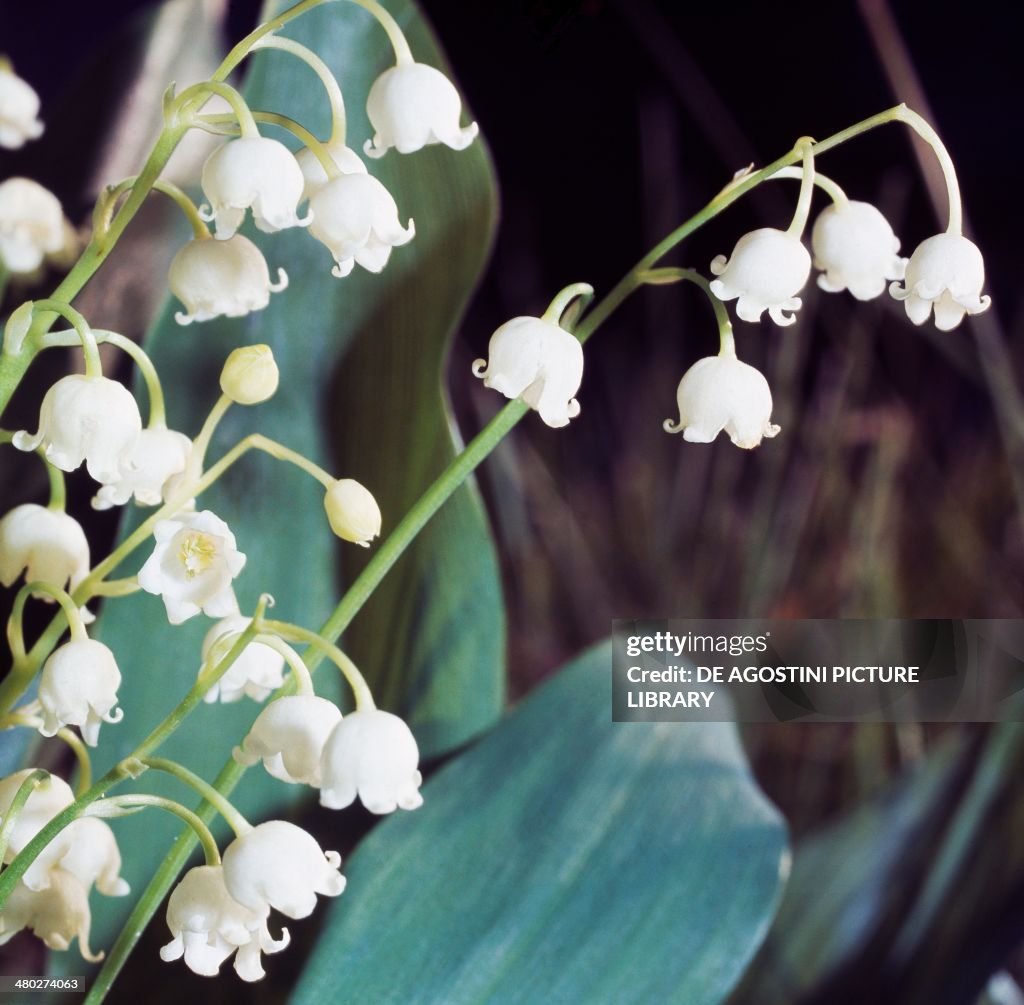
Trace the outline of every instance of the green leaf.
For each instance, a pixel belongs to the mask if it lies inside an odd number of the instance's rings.
[[[610,644],[589,650],[474,748],[456,759],[425,786],[423,809],[391,817],[372,832],[347,865],[348,889],[331,907],[328,922],[292,999],[294,1005],[340,1000],[381,1003],[548,1002],[676,1002],[703,1005],[720,1002],[734,985],[771,923],[788,859],[783,822],[751,778],[735,729],[729,724],[614,723],[610,721]]]
[[[418,233],[412,244],[396,250],[384,274],[333,278],[329,251],[301,229],[268,236],[253,234],[273,268],[285,266],[292,282],[262,313],[182,328],[174,322],[170,303],[145,342],[167,389],[169,424],[194,436],[218,394],[218,377],[224,357],[239,344],[269,343],[282,370],[281,388],[273,400],[255,409],[233,408],[217,433],[211,459],[248,433],[258,431],[308,455],[340,476],[355,477],[376,493],[385,515],[385,533],[454,452],[440,378],[446,344],[483,267],[494,217],[494,186],[489,161],[480,143],[462,153],[437,148],[368,165],[394,193],[404,217],[414,216]],[[460,491],[375,600],[363,638],[384,631],[380,646],[367,641],[355,655],[383,706],[410,717],[427,756],[459,745],[497,720],[504,694],[503,619],[498,572],[492,542],[476,492],[469,485]],[[278,602],[272,616],[318,628],[333,608],[361,550],[332,538],[323,509],[323,489],[296,469],[251,453],[199,501],[228,522],[249,562],[235,585],[243,611],[251,611],[260,592],[271,592]],[[185,693],[198,671],[200,641],[212,622],[202,617],[171,628],[159,598],[142,594],[106,603],[96,632],[117,654],[124,678],[119,697],[126,716],[118,726],[104,726],[95,761],[99,773],[129,753]],[[356,148],[370,135],[363,108],[371,81],[393,61],[383,33],[365,10],[330,3],[292,24],[283,32],[315,48],[337,74],[349,102],[349,142]],[[282,110],[324,136],[327,105],[319,82],[303,63],[282,52],[256,54],[244,92],[253,108]],[[199,708],[160,751],[211,779],[259,711],[247,702]],[[181,825],[153,812],[114,823],[125,857],[125,874],[135,891],[141,890]],[[238,789],[237,804],[256,819],[307,793],[252,770]],[[389,3],[421,61],[442,63],[437,46],[411,3]],[[94,945],[108,946],[130,904],[94,896]],[[192,794],[149,773],[138,785],[194,803]],[[338,697],[337,675],[327,665],[318,673],[317,691]],[[135,572],[150,549],[142,548],[123,571]]]

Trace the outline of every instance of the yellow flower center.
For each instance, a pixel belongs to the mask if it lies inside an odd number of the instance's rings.
[[[196,574],[204,571],[210,567],[217,555],[217,546],[215,540],[210,536],[201,532],[194,531],[186,535],[180,544],[179,553],[179,559],[184,567],[187,578],[191,580]]]

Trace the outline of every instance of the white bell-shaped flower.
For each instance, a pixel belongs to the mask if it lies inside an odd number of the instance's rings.
[[[29,273],[38,269],[47,255],[58,254],[64,248],[66,237],[64,215],[59,201],[50,191],[29,178],[15,177],[0,183],[0,262],[10,273]]]
[[[336,263],[331,273],[340,278],[349,275],[356,263],[371,272],[379,273],[387,263],[392,248],[408,243],[415,235],[414,221],[410,219],[406,229],[399,222],[397,204],[382,183],[369,174],[350,174],[339,176],[326,183],[311,199],[309,207],[313,215],[310,233],[330,250]]]
[[[231,583],[245,565],[246,556],[238,551],[235,538],[226,523],[210,511],[181,513],[175,518],[158,522],[154,528],[155,549],[138,574],[138,583],[143,590],[162,597],[170,624],[179,624],[202,612],[214,618],[238,613],[237,601]]]
[[[335,481],[325,494],[324,507],[333,533],[341,539],[366,547],[381,533],[382,515],[374,496],[360,483],[353,479],[340,479]]]
[[[315,839],[304,830],[286,821],[275,820],[262,823],[232,842],[223,853],[224,881],[231,897],[254,912],[264,916],[271,907],[296,920],[309,916],[315,908],[317,894],[332,897],[340,895],[347,882],[340,872],[340,857],[336,851],[323,851]]]
[[[103,958],[103,953],[94,954],[88,947],[91,917],[87,891],[74,875],[57,868],[52,874],[52,881],[45,889],[33,890],[20,881],[14,888],[0,912],[0,945],[4,944],[20,931],[28,928],[51,950],[66,951],[77,937],[81,956],[89,962],[97,962]]]
[[[88,892],[94,883],[97,890],[105,896],[117,897],[126,896],[130,891],[129,885],[120,875],[122,860],[113,831],[105,821],[92,817],[82,817],[71,822],[52,843],[61,846],[61,852],[55,861],[61,869],[75,876]]]
[[[757,323],[766,309],[776,325],[787,326],[795,321],[794,315],[783,312],[799,310],[802,300],[796,295],[806,283],[811,271],[811,256],[800,240],[784,231],[772,228],[762,228],[746,234],[739,239],[729,259],[720,254],[710,264],[711,272],[720,277],[710,283],[711,292],[722,301],[737,300],[736,311],[741,320]]]
[[[22,147],[26,141],[38,138],[43,132],[43,124],[38,118],[40,100],[34,88],[14,73],[10,67],[0,66],[0,147],[15,149]]]
[[[32,890],[45,890],[52,882],[55,871],[61,870],[75,876],[88,894],[94,884],[103,895],[119,897],[130,893],[130,886],[120,875],[122,860],[113,832],[104,821],[89,817],[75,819],[66,826],[45,846],[26,871],[22,881]]]
[[[262,760],[265,768],[273,776],[288,783],[302,783],[318,787],[321,781],[321,755],[328,737],[342,718],[340,710],[331,701],[312,695],[295,695],[282,697],[272,702],[260,713],[240,746],[234,748],[234,760],[249,767]]]
[[[974,243],[959,234],[945,233],[929,237],[916,248],[907,265],[904,285],[890,284],[890,295],[904,303],[907,315],[916,326],[927,321],[934,307],[935,326],[943,332],[957,328],[965,314],[980,314],[990,306],[990,296],[980,294],[984,283],[984,262],[980,251]]]
[[[475,122],[464,128],[460,127],[461,99],[452,82],[440,71],[426,64],[404,61],[385,71],[373,83],[367,99],[367,113],[375,132],[373,139],[365,142],[364,153],[377,159],[393,147],[403,154],[416,151],[430,144],[441,143],[455,150],[465,149],[480,132]]]
[[[266,260],[255,244],[246,237],[237,233],[225,240],[217,240],[209,237],[192,239],[178,251],[169,268],[168,283],[172,292],[186,306],[186,311],[175,313],[175,320],[182,325],[209,320],[219,316],[238,317],[263,309],[269,304],[270,294],[284,290],[289,282],[284,268],[277,269],[277,283],[272,281]]]
[[[230,239],[242,224],[246,209],[252,208],[253,219],[258,229],[270,233],[291,227],[308,225],[310,219],[298,217],[297,210],[304,187],[303,175],[294,155],[281,142],[268,138],[256,136],[234,139],[219,147],[205,162],[201,177],[201,185],[208,204],[200,208],[200,216],[205,220],[215,222],[215,237],[220,240]]]
[[[216,976],[222,963],[235,952],[234,968],[238,976],[249,983],[265,976],[260,954],[279,952],[291,942],[288,930],[284,927],[280,940],[274,940],[270,935],[266,919],[267,911],[254,912],[235,901],[225,887],[223,866],[203,865],[190,869],[173,890],[168,901],[166,920],[173,940],[160,949],[161,960],[172,961],[184,957],[186,965],[195,973],[204,976]]]
[[[117,690],[121,682],[121,676],[113,652],[101,642],[91,639],[71,640],[57,648],[43,664],[38,695],[43,717],[39,732],[44,736],[53,736],[62,727],[72,725],[80,728],[84,741],[90,746],[96,747],[100,727],[103,722],[118,723],[124,715],[117,707]]]
[[[324,187],[328,180],[327,173],[320,160],[309,147],[305,147],[295,155],[305,179],[303,201],[310,199]],[[365,165],[356,152],[342,142],[335,141],[324,145],[325,150],[341,173],[346,175],[367,173]]]
[[[88,573],[90,566],[90,551],[88,541],[80,524],[72,517],[60,510],[52,510],[37,504],[28,503],[17,506],[0,519],[0,584],[9,588],[24,571],[26,582],[43,582],[73,591]],[[49,595],[43,594],[41,598],[55,602]]]
[[[273,648],[260,642],[250,641],[223,676],[206,693],[204,700],[209,703],[215,702],[230,703],[247,696],[260,703],[284,683],[284,657]],[[251,624],[251,618],[238,614],[226,617],[213,626],[206,635],[202,644],[202,656],[204,667],[228,653],[236,638]]]
[[[9,836],[4,862],[9,864],[50,820],[74,801],[74,795],[69,785],[56,775],[50,775],[36,786],[18,813]],[[12,774],[0,780],[0,822],[6,819],[13,801],[20,787],[32,773],[34,769],[30,768]],[[44,881],[48,865],[40,872]],[[26,874],[26,879],[35,866],[35,861]],[[39,888],[39,882],[31,884]]]
[[[337,724],[323,749],[320,804],[333,809],[347,808],[358,796],[368,811],[378,814],[390,813],[399,808],[410,810],[418,808],[424,802],[419,790],[423,778],[418,768],[419,756],[418,746],[407,724],[399,717],[377,708],[352,712]]]
[[[35,891],[45,890],[51,885],[55,871],[63,871],[74,876],[88,894],[94,882],[100,892],[109,896],[123,896],[129,892],[129,886],[120,876],[121,858],[113,832],[105,822],[91,818],[79,818],[64,827],[42,850],[23,875],[22,882],[28,889]],[[75,800],[69,785],[58,777],[51,775],[35,788],[18,814],[11,833],[4,861],[9,862],[24,849],[45,825]],[[25,769],[0,781],[0,821],[6,816],[16,793],[33,769]]]
[[[13,445],[22,451],[32,451],[42,445],[47,459],[55,466],[67,472],[77,469],[84,461],[91,477],[104,484],[119,479],[121,463],[132,452],[142,428],[141,418],[136,400],[124,385],[105,377],[74,373],[60,379],[47,391],[41,406],[38,431],[34,436],[23,430],[14,434]]]
[[[159,426],[143,429],[133,448],[122,460],[118,479],[101,487],[92,500],[93,509],[102,510],[126,504],[134,495],[136,503],[143,506],[157,506],[167,497],[164,490],[168,480],[185,470],[193,442],[185,434]]]
[[[885,289],[887,280],[903,279],[907,260],[898,255],[900,241],[881,212],[872,204],[858,201],[831,204],[818,215],[812,231],[812,246],[815,268],[823,270],[817,279],[818,286],[828,292],[841,292],[847,288],[857,300],[866,301],[879,296]]]
[[[683,432],[684,440],[700,443],[712,442],[723,429],[737,446],[747,449],[758,446],[764,437],[775,437],[781,428],[771,423],[772,399],[768,383],[759,371],[732,356],[715,356],[700,359],[685,373],[678,386],[677,400],[680,416],[678,424],[666,419],[663,427],[670,433]]]
[[[574,336],[554,323],[533,317],[517,317],[500,326],[491,337],[488,349],[488,360],[478,359],[472,365],[474,375],[483,379],[485,386],[498,391],[510,399],[519,398],[538,412],[545,423],[552,427],[563,427],[580,413],[580,407],[575,395],[582,381],[583,363],[582,345]]]

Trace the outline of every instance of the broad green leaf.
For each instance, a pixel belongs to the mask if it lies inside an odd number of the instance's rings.
[[[331,388],[329,415],[338,470],[362,480],[376,493],[388,528],[398,521],[454,455],[453,440],[458,441],[441,387],[448,333],[457,324],[490,246],[496,208],[493,176],[485,147],[479,140],[462,153],[435,146],[404,158],[393,151],[369,166],[398,197],[401,219],[414,218],[418,234],[411,245],[394,250],[387,272],[388,294],[372,295],[381,278],[357,270],[337,320],[349,329],[366,332],[352,347]],[[496,558],[481,503],[473,488],[453,496],[392,571],[354,624],[348,638],[353,654],[377,687],[380,704],[407,717],[427,755],[455,749],[496,721],[504,701],[505,623]],[[322,13],[322,24],[333,24],[338,66],[353,66],[381,33],[361,9],[344,3]],[[444,66],[422,20],[410,21],[412,7],[404,3],[387,4],[408,34],[414,54],[433,53],[428,61]],[[361,138],[368,127],[362,107],[349,102],[350,133]],[[373,63],[373,75],[385,68],[389,57]],[[348,551],[345,568],[362,558]]]
[[[610,719],[610,645],[604,644],[585,653],[475,747],[459,757],[426,785],[423,809],[394,816],[375,829],[346,866],[348,890],[331,905],[326,925],[292,1000],[294,1005],[337,1001],[399,1003],[673,1002],[706,1005],[723,1001],[757,948],[773,916],[788,861],[784,824],[753,782],[733,726],[723,724],[613,723]]]
[[[194,435],[217,395],[219,370],[227,353],[240,344],[270,344],[283,374],[278,395],[264,406],[232,409],[218,433],[212,458],[250,432],[260,432],[306,454],[341,476],[357,477],[379,497],[388,529],[451,455],[453,447],[440,379],[446,343],[484,264],[493,217],[494,195],[489,161],[480,143],[462,153],[437,148],[368,165],[394,193],[404,217],[415,217],[418,237],[396,253],[384,274],[333,278],[329,251],[300,229],[269,236],[253,234],[273,267],[286,267],[292,283],[258,314],[181,328],[171,317],[178,304],[169,304],[145,343],[165,381],[170,425]],[[371,684],[384,683],[379,704],[410,716],[427,755],[461,744],[497,719],[504,693],[503,618],[494,551],[479,500],[467,486],[428,531],[412,559],[391,574],[403,583],[374,605],[374,623],[387,625],[383,647],[366,646],[357,656]],[[242,610],[249,611],[262,591],[276,596],[275,616],[315,628],[325,620],[344,589],[341,568],[360,550],[333,539],[322,508],[323,489],[295,469],[252,453],[199,501],[228,521],[248,562],[236,585]],[[186,692],[198,669],[200,639],[212,622],[199,617],[180,627],[169,627],[160,599],[143,594],[106,603],[97,633],[115,651],[123,673],[123,723],[103,728],[95,766],[101,772],[131,751]],[[349,141],[357,149],[370,132],[363,108],[370,83],[392,60],[383,33],[365,11],[343,4],[329,4],[294,23],[285,31],[318,51],[338,76],[349,101]],[[281,111],[325,135],[327,106],[319,82],[304,64],[282,52],[256,54],[244,91],[252,107]],[[249,701],[199,709],[160,751],[211,779],[258,712]],[[126,856],[125,873],[135,891],[141,890],[180,825],[151,812],[114,823]],[[257,819],[305,793],[253,770],[238,789],[238,806]],[[408,2],[390,5],[421,61],[442,63],[436,44]],[[128,909],[127,903],[95,897],[94,945],[107,946]],[[139,786],[195,802],[180,786],[156,781],[150,771]],[[318,690],[330,696],[341,693],[327,665],[318,673]],[[145,547],[123,567],[134,573],[149,552]],[[357,405],[368,413],[360,420],[349,413]]]

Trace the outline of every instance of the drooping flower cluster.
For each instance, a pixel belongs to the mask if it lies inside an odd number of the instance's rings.
[[[220,619],[204,640],[201,679],[207,701],[264,700],[285,682],[283,656],[261,636],[237,643],[254,622],[240,614],[233,585],[247,561],[226,521],[194,503],[214,477],[204,460],[215,428],[229,405],[255,405],[274,395],[281,377],[268,346],[247,346],[230,353],[220,376],[222,395],[195,440],[167,426],[160,380],[145,353],[114,332],[96,333],[69,303],[55,300],[24,304],[4,333],[4,354],[13,357],[78,340],[85,352],[86,372],[62,377],[43,395],[37,427],[6,436],[21,452],[39,451],[51,472],[51,505],[20,505],[0,520],[0,581],[10,586],[24,573],[41,599],[59,603],[72,637],[39,660],[37,694],[10,713],[2,725],[31,726],[47,737],[62,735],[89,774],[88,749],[97,745],[101,724],[119,722],[120,669],[111,649],[88,636],[75,597],[113,596],[138,589],[159,596],[173,625],[203,614]],[[344,142],[336,119],[332,140],[295,156],[284,144],[259,134],[251,113],[234,101],[241,134],[212,153],[201,174],[205,205],[199,208],[169,182],[156,184],[187,212],[195,233],[171,263],[169,286],[185,307],[176,317],[183,324],[259,311],[288,284],[283,268],[274,282],[262,251],[239,231],[248,215],[265,234],[303,225],[327,248],[340,278],[358,266],[375,273],[416,233],[412,220],[402,223],[394,197]],[[232,955],[239,976],[251,981],[263,976],[261,956],[287,946],[287,929],[275,940],[267,926],[271,909],[297,919],[312,913],[318,896],[339,896],[345,885],[337,852],[323,851],[313,837],[284,820],[240,828],[223,809],[238,835],[219,863],[211,835],[193,818],[207,853],[207,865],[189,871],[170,898],[167,917],[172,940],[160,953],[165,960],[181,958],[197,973],[212,974]],[[363,682],[356,711],[345,718],[334,704],[305,691],[267,705],[238,749],[239,760],[262,763],[281,780],[321,786],[324,805],[344,806],[359,798],[376,814],[421,805],[418,747],[404,721],[376,709]],[[157,797],[96,799],[38,853],[0,911],[0,942],[28,927],[54,949],[66,949],[75,937],[90,961],[88,893],[93,884],[109,896],[126,893],[114,834],[102,819],[150,805],[179,806]],[[439,71],[413,61],[396,42],[397,65],[373,87],[368,110],[375,131],[366,152],[377,158],[393,147],[405,154],[437,142],[463,150],[477,134],[477,125],[460,128],[461,103],[455,88]],[[104,563],[90,573],[89,545],[78,523],[64,512],[64,473],[83,467],[98,486],[92,503],[97,510],[134,503],[163,507],[149,525],[155,545],[134,578],[110,581]],[[68,228],[57,199],[27,178],[0,184],[0,264],[6,272],[30,273],[67,246]],[[324,510],[332,530],[339,538],[367,547],[381,532],[382,516],[372,493],[351,478],[333,478],[291,449],[253,435],[240,448],[257,447],[314,475],[324,487]],[[41,782],[28,770],[0,782],[0,811],[7,863],[20,854],[46,824],[75,801],[66,783],[52,777]],[[0,145],[16,146],[39,134],[38,99],[29,86],[0,67]],[[145,425],[134,393],[102,372],[99,341],[116,344],[135,358],[146,384],[151,416]],[[104,191],[95,214],[97,248],[111,232],[118,198],[135,185],[132,179]],[[21,625],[22,593],[9,629],[17,670],[32,663]],[[198,106],[168,96],[168,120],[186,121]],[[75,331],[54,333],[37,321],[44,310],[65,317]],[[150,766],[130,756],[117,767],[122,779]],[[210,93],[235,93],[211,82]]]
[[[30,865],[0,911],[0,946],[24,929],[32,930],[50,949],[67,950],[74,939],[78,938],[79,950],[86,960],[95,961],[103,957],[92,952],[89,946],[91,916],[88,895],[93,885],[105,896],[125,896],[129,891],[128,885],[120,876],[121,858],[113,831],[102,820],[80,817],[61,829]],[[74,801],[74,795],[67,783],[51,774],[38,783],[19,810],[10,831],[4,862],[10,863],[48,823]],[[0,821],[11,813],[17,792],[33,773],[31,768],[0,779]]]
[[[981,295],[985,272],[979,250],[958,232],[959,208],[955,184],[951,186],[951,220],[949,232],[926,239],[908,260],[899,256],[900,241],[881,212],[870,204],[850,199],[829,179],[824,183],[834,202],[820,213],[812,229],[813,266],[819,270],[818,286],[829,293],[847,290],[858,300],[870,300],[882,294],[888,281],[891,296],[904,302],[909,320],[922,325],[934,310],[935,324],[943,332],[955,328],[966,314],[976,314],[989,307],[990,298]],[[788,232],[766,227],[741,236],[728,260],[720,254],[710,263],[711,272],[718,277],[708,284],[709,292],[722,302],[736,300],[736,312],[741,321],[758,322],[765,311],[778,326],[792,325],[802,302],[798,295],[810,275],[812,259],[800,238],[809,204],[810,184],[814,179],[813,159],[806,150],[801,206]],[[682,378],[677,391],[679,422],[666,421],[665,429],[694,442],[709,442],[725,429],[734,444],[748,449],[780,431],[770,420],[772,407],[770,388],[762,374],[736,358],[731,326],[723,336],[721,355],[698,360]]]
[[[266,915],[246,908],[231,896],[225,883],[223,866],[204,865],[190,869],[171,893],[167,909],[167,923],[173,939],[159,951],[162,960],[170,962],[184,957],[187,967],[201,976],[216,976],[222,963],[235,952],[234,969],[243,980],[252,982],[265,976],[260,954],[279,952],[291,942],[287,928],[283,929],[280,939],[274,940],[269,932]]]
[[[275,699],[258,717],[234,756],[239,763],[252,766],[261,760],[268,773],[286,782],[306,784],[319,789],[321,805],[336,809],[346,808],[359,798],[367,809],[376,814],[388,814],[399,808],[410,810],[422,805],[418,747],[406,723],[396,715],[377,709],[358,710],[345,716],[330,702],[315,696],[294,695]]]
[[[170,286],[187,310],[175,316],[183,324],[224,316],[237,317],[266,306],[271,292],[283,289],[286,279],[281,269],[278,283],[272,285],[263,255],[238,233],[248,209],[257,228],[269,234],[291,227],[308,227],[311,235],[328,249],[334,261],[332,274],[343,279],[357,265],[376,274],[387,265],[392,249],[409,243],[416,233],[411,218],[403,227],[395,199],[344,140],[344,124],[336,119],[331,139],[293,154],[283,143],[258,134],[255,124],[241,124],[242,135],[222,145],[208,159],[202,171],[202,187],[206,202],[199,212],[201,219],[214,225],[214,240],[199,235],[181,250],[172,265]],[[406,155],[438,142],[458,151],[467,147],[479,133],[476,124],[461,128],[461,100],[453,84],[439,70],[400,54],[397,64],[375,80],[367,99],[367,114],[376,133],[364,146],[366,154],[377,159],[393,148]],[[322,76],[329,73],[318,57],[292,41],[279,44],[304,59]],[[338,88],[332,76],[324,82],[331,94]],[[263,46],[275,47],[273,38]]]

